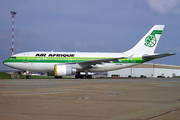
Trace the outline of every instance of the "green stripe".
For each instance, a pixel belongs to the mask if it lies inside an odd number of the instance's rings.
[[[152,35],[158,34],[162,34],[162,30],[153,30],[151,34]]]
[[[71,63],[75,62],[88,61],[102,59],[109,59],[109,56],[108,58],[104,57],[92,57],[94,58],[86,57],[35,57],[37,58],[33,57],[16,57],[16,59],[14,59],[10,58],[4,61],[5,63],[10,62],[22,62],[37,63]],[[114,61],[112,62],[115,63],[142,63],[147,61],[144,60],[140,57],[135,57],[131,59],[133,60],[131,62],[131,60],[127,58],[128,59],[120,59],[120,62]]]

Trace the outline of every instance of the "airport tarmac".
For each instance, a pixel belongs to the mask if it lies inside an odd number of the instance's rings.
[[[180,78],[151,78],[141,79],[137,78],[135,79],[12,79],[0,80],[0,119],[3,120],[180,120]]]

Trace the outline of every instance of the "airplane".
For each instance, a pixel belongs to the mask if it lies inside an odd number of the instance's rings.
[[[93,75],[89,75],[88,72],[103,72],[121,69],[136,65],[152,60],[168,56],[175,55],[175,53],[170,53],[160,54],[154,53],[155,49],[156,48],[161,35],[165,25],[154,25],[147,33],[134,47],[129,50],[122,53],[117,53],[95,52],[44,52],[46,51],[38,52],[25,52],[12,55],[11,57],[3,61],[4,64],[12,68],[26,71],[43,72],[47,72],[48,77],[49,76],[55,76],[55,78],[62,78],[62,76],[69,76],[75,74],[75,78],[87,78],[91,79]],[[80,72],[85,72],[85,75],[81,75]],[[30,78],[30,75],[27,75],[26,78]]]

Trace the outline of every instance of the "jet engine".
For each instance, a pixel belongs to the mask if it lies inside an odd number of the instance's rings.
[[[76,69],[71,66],[67,65],[55,65],[54,68],[54,75],[57,76],[68,76],[73,74],[76,73]]]

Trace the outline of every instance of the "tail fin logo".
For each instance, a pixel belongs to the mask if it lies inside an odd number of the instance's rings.
[[[145,39],[145,44],[143,45],[146,45],[148,47],[154,47],[156,43],[156,39],[155,35],[148,35]]]
[[[148,47],[154,47],[156,44],[156,39],[155,34],[160,34],[161,35],[162,34],[162,30],[153,30],[152,33],[145,38],[145,42],[144,45],[146,45]]]

